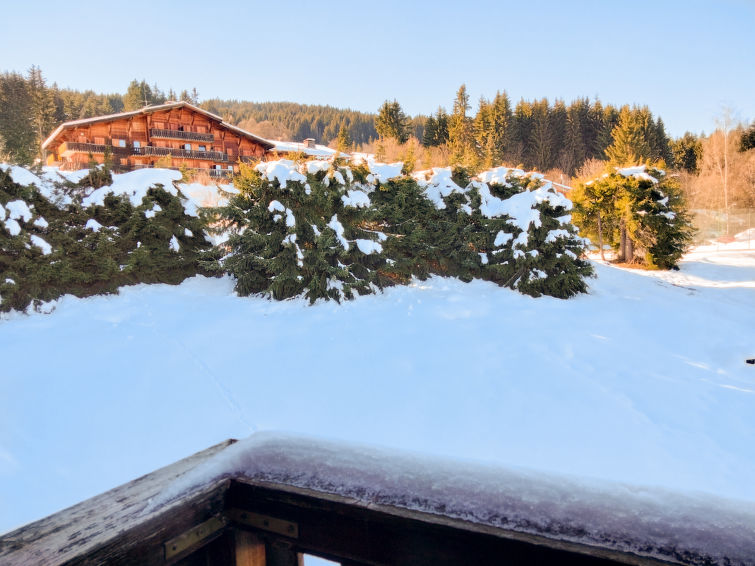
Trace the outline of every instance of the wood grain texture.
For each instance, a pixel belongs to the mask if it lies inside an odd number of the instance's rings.
[[[27,525],[0,537],[0,564],[10,566],[54,566],[66,564],[104,564],[116,562],[123,564],[164,564],[162,544],[175,536],[223,511],[228,480],[207,487],[192,495],[191,500],[184,500],[151,512],[146,511],[149,501],[174,480],[234,442],[229,440],[43,519]],[[159,556],[160,562],[150,557]]]
[[[235,546],[235,566],[266,566],[266,558],[264,542],[257,536],[247,531],[241,530],[234,530]]]

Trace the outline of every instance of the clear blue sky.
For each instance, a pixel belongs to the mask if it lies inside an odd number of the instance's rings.
[[[49,82],[60,86],[104,92],[124,92],[131,78],[144,79],[166,91],[197,88],[201,99],[216,97],[264,101],[291,101],[375,111],[384,100],[396,98],[408,114],[429,113],[441,105],[449,109],[458,86],[465,82],[475,107],[479,96],[493,97],[497,90],[506,90],[513,99],[599,97],[604,103],[648,105],[653,113],[662,117],[671,135],[712,130],[722,107],[729,106],[745,123],[755,119],[755,0],[558,1],[482,2],[356,1],[153,1],[10,2],[3,5],[0,23],[0,71],[24,71],[34,64],[40,66]]]

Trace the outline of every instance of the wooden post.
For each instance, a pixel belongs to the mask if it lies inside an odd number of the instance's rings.
[[[303,557],[294,550],[290,544],[282,541],[272,541],[266,545],[266,566],[303,566]]]
[[[237,529],[234,530],[235,546],[235,566],[266,566],[265,544],[255,535],[247,531]]]

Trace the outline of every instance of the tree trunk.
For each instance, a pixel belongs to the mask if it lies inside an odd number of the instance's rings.
[[[602,233],[602,229],[601,216],[600,212],[598,212],[597,221],[598,235],[600,251],[601,260],[605,262],[604,247]]]
[[[729,218],[728,185],[728,128],[725,128],[724,133],[724,201],[726,225],[726,235],[728,236],[730,232]]]
[[[629,234],[626,234],[625,239],[626,237],[626,256],[625,261],[628,263],[633,263],[634,259],[634,244]]]
[[[620,223],[620,244],[618,257],[618,261],[623,262],[626,260],[626,246],[627,238],[625,222],[623,218]]]

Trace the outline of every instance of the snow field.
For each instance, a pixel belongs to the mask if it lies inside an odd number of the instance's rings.
[[[231,279],[192,278],[179,286],[155,285],[124,288],[119,296],[61,299],[52,315],[12,315],[0,325],[0,532],[38,518],[150,471],[228,437],[245,437],[258,430],[283,430],[477,462],[686,491],[700,491],[754,503],[755,497],[755,371],[743,361],[754,354],[755,252],[731,259],[698,257],[682,263],[681,280],[668,281],[656,272],[626,271],[598,264],[590,294],[565,301],[546,297],[535,299],[483,282],[435,278],[342,304],[321,303],[309,308],[303,300],[280,302],[234,296]]]

